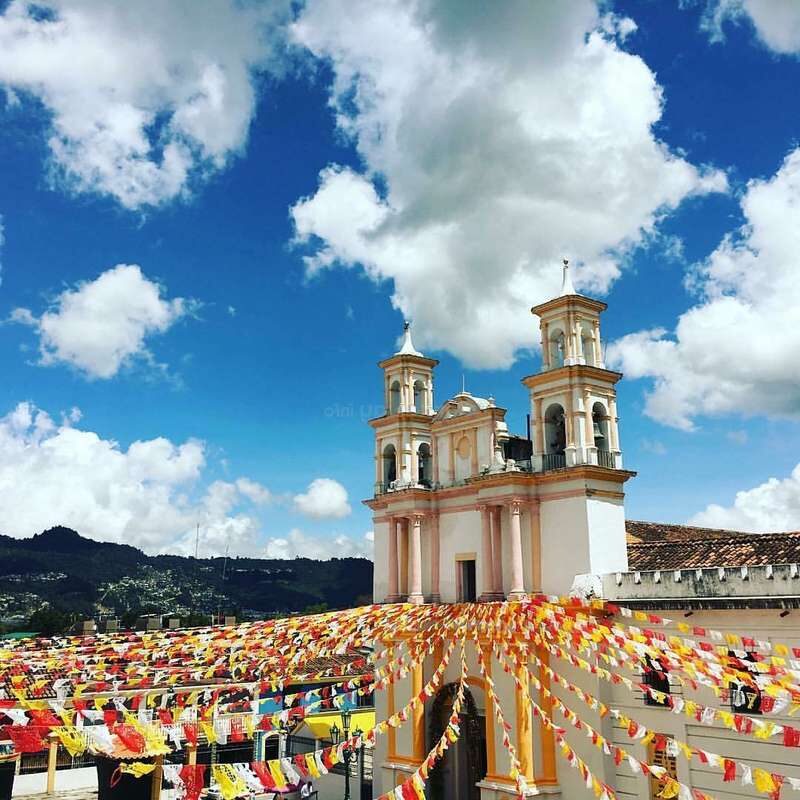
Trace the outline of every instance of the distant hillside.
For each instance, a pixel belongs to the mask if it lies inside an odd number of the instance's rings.
[[[93,541],[66,527],[56,527],[27,539],[17,539],[0,535],[0,622],[19,625],[45,604],[66,612],[89,616],[103,612],[129,617],[146,613],[208,614],[220,611],[256,617],[278,612],[299,611],[322,603],[333,609],[371,601],[373,563],[367,559],[349,558],[318,561],[312,559],[276,560],[250,558],[202,559],[170,555],[148,556],[133,546]]]

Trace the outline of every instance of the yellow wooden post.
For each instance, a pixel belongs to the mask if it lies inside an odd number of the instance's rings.
[[[555,738],[552,730],[542,722],[540,726],[541,753],[542,757],[541,772],[536,778],[536,782],[541,785],[553,785],[557,783],[557,777],[555,753]],[[551,683],[550,678],[544,668],[549,665],[549,653],[544,647],[537,648],[537,653],[542,665],[539,670],[539,676],[542,687],[540,693],[539,704],[552,721],[553,702],[546,693],[550,688]]]
[[[495,726],[492,701],[488,698],[488,684],[483,688],[486,694],[485,705],[486,703],[485,717],[485,731],[487,758],[487,778],[494,779],[496,775]],[[487,679],[491,680],[492,676],[492,648],[490,644],[481,644],[485,663],[485,668]]]
[[[412,747],[412,758],[417,762],[422,763],[425,757],[425,724],[424,703],[419,703],[413,708]],[[412,668],[412,696],[417,697],[422,693],[423,685],[423,664],[419,663]]]
[[[531,780],[534,776],[532,725],[531,705],[525,694],[529,689],[529,675],[527,666],[528,658],[527,650],[524,645],[520,647],[519,656],[520,663],[516,672],[516,676],[520,684],[515,693],[516,705],[516,714],[517,750],[521,772],[526,779]]]
[[[47,784],[46,793],[52,796],[55,792],[55,783],[58,749],[59,739],[57,735],[51,732],[48,736],[48,755]]]
[[[152,773],[151,800],[160,800],[163,769],[163,755],[159,755],[155,757],[155,768]]]

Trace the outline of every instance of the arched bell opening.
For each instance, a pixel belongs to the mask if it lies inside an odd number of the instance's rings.
[[[558,329],[553,332],[550,338],[549,345],[550,364],[552,368],[558,368],[564,365],[566,346],[564,332]]]
[[[417,453],[418,473],[418,483],[429,488],[432,486],[432,458],[430,444],[424,443],[419,446]]]
[[[593,440],[597,451],[597,463],[601,466],[613,469],[618,468],[618,459],[615,453],[611,452],[610,431],[610,417],[606,408],[601,402],[595,402],[592,407]]]
[[[565,424],[566,420],[564,409],[560,404],[554,403],[549,406],[546,411],[544,420],[545,424],[545,435],[546,453],[550,455],[564,455],[566,444],[566,428]]]
[[[594,347],[592,334],[590,330],[586,328],[581,328],[581,342],[583,359],[586,365],[595,366]]]
[[[390,387],[389,394],[389,413],[394,414],[399,412],[401,404],[401,387],[399,381],[393,381]]]
[[[487,776],[486,724],[478,710],[472,693],[466,689],[459,719],[460,735],[457,741],[448,748],[443,757],[430,772],[427,795],[430,800],[480,800],[480,790],[477,784]],[[453,711],[453,704],[458,692],[458,683],[451,683],[442,687],[434,699],[428,712],[428,749],[432,748],[443,735]]]
[[[413,387],[413,393],[414,411],[417,413],[427,413],[427,410],[425,401],[426,387],[422,380],[415,380]]]
[[[606,410],[602,403],[596,402],[592,406],[593,438],[595,447],[600,451],[608,452],[610,449],[608,430],[608,415]]]
[[[545,451],[542,464],[544,470],[566,468],[566,457],[565,453],[566,443],[566,419],[563,407],[557,403],[553,403],[545,410],[544,422]]]
[[[384,489],[389,489],[397,478],[397,459],[395,445],[389,444],[384,448],[382,456],[383,466],[382,474],[383,478]]]

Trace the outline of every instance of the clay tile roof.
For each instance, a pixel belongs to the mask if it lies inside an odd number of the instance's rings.
[[[303,662],[303,673],[325,673],[331,675],[357,675],[366,671],[366,662],[364,653],[349,653],[338,655],[337,654],[309,659]]]
[[[800,532],[780,533],[750,533],[628,520],[626,524],[629,570],[643,571],[687,569],[705,567],[733,567],[775,564],[800,563]]]

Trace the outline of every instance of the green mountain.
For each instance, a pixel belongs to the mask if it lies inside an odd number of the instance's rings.
[[[340,608],[371,602],[373,564],[368,559],[348,558],[324,561],[302,558],[291,560],[244,558],[222,558],[200,559],[171,555],[148,556],[133,546],[93,541],[68,528],[58,526],[25,540],[0,535],[0,623],[8,627],[23,627],[39,609],[60,612],[72,618],[87,618],[104,614],[120,617],[130,624],[140,614],[208,615],[214,613],[234,613],[241,618],[256,618],[317,607]]]

